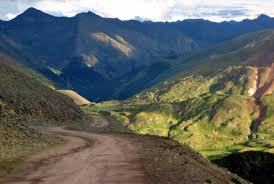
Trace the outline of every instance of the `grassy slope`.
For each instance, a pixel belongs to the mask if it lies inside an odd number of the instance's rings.
[[[105,111],[110,111],[110,115],[121,121],[136,133],[158,135],[172,138],[182,143],[186,143],[206,156],[213,158],[230,153],[249,150],[264,150],[272,152],[274,146],[273,142],[272,119],[272,107],[273,95],[266,96],[262,98],[262,102],[267,106],[267,115],[257,132],[255,137],[251,139],[251,128],[252,124],[259,116],[259,108],[254,97],[248,94],[253,85],[255,66],[246,62],[254,54],[260,52],[269,46],[269,43],[274,41],[274,31],[265,31],[265,32],[249,34],[221,45],[202,54],[190,57],[189,61],[181,61],[182,65],[177,68],[183,67],[185,63],[193,63],[186,71],[159,84],[133,97],[127,101],[113,103],[109,102],[99,104],[89,107],[90,110]]]
[[[272,152],[274,152],[274,146],[273,148],[274,142],[274,95],[272,94],[272,95],[265,96],[262,100],[267,109],[265,118],[260,127],[259,126],[258,137],[258,143],[261,144],[262,144],[267,147],[270,147]]]
[[[81,112],[71,99],[58,93],[35,80],[29,77],[23,72],[26,68],[19,68],[21,65],[15,65],[16,63],[5,56],[1,54],[0,61],[0,136],[0,176],[4,175],[14,168],[14,164],[19,162],[32,152],[38,151],[45,147],[60,142],[58,140],[43,136],[30,128],[26,125],[33,124],[46,125],[50,123],[61,125],[59,124],[69,123],[69,120],[78,121],[81,117]]]

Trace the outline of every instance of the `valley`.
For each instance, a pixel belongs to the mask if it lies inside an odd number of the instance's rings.
[[[0,21],[0,183],[6,184],[103,183],[150,183],[154,184],[204,183],[213,184],[233,183],[237,184],[252,183],[257,184],[273,182],[274,134],[274,18],[264,15],[240,21],[213,22],[201,19],[190,19],[174,22],[160,22],[128,20],[124,21],[114,18],[105,18],[91,12],[81,13],[71,17],[56,17],[34,8],[30,8],[9,21]]]
[[[0,129],[1,133],[0,166],[0,183],[79,183],[88,183],[92,182],[115,183],[127,182],[134,183],[179,183],[183,180],[192,183],[201,183],[208,182],[218,183],[239,181],[243,183],[248,183],[236,175],[214,165],[200,155],[189,148],[171,140],[158,137],[136,135],[116,121],[104,116],[86,113],[80,110],[73,100],[75,95],[68,97],[57,91],[53,88],[35,78],[31,78],[23,65],[16,65],[14,60],[4,55],[1,59],[0,75],[1,105],[1,123]]]

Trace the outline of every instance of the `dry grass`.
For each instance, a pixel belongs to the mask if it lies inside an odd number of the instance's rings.
[[[74,91],[70,90],[59,90],[57,91],[65,95],[66,95],[72,99],[77,105],[81,106],[90,104],[91,102],[84,98]]]

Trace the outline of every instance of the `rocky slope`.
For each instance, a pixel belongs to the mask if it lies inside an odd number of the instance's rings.
[[[26,118],[28,116],[32,117],[45,118],[45,120],[52,121],[60,122],[69,120],[73,121],[81,118],[81,112],[71,99],[42,84],[35,80],[30,78],[14,68],[14,61],[4,55],[1,55],[0,60],[1,67],[0,78],[0,86],[1,102],[8,108],[14,111],[15,115],[21,115]]]
[[[45,136],[28,127],[31,125],[50,125],[48,124],[63,125],[72,121],[76,122],[81,120],[82,116],[82,113],[69,97],[64,96],[45,85],[49,82],[41,76],[17,63],[5,55],[1,54],[0,59],[0,142],[0,177],[14,168],[14,164],[19,162],[25,158],[25,156],[33,152],[38,151],[50,145],[60,142],[60,140]],[[41,84],[42,80],[46,84]]]

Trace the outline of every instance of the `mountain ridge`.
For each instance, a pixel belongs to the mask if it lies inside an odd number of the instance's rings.
[[[78,13],[73,16],[58,16],[47,13],[34,7],[29,7],[24,11],[17,16],[24,14],[25,13],[29,13],[34,14],[32,13],[45,14],[50,15],[50,16],[58,18],[63,17],[69,18],[73,18],[77,16],[87,14],[94,15],[101,18],[108,19],[115,19],[121,21],[136,21],[142,23],[170,23],[186,21],[208,21],[214,23],[234,22],[238,22],[255,20],[256,19],[265,19],[274,18],[274,17],[272,17],[267,14],[262,13],[260,14],[255,18],[247,18],[242,20],[236,21],[238,20],[228,20],[217,22],[206,19],[198,18],[189,18],[181,20],[171,21],[155,21],[151,20],[139,21],[139,19],[132,19],[122,20],[116,17],[104,17],[97,14],[91,11],[87,11],[81,12]],[[6,21],[11,21],[12,19],[8,20]],[[0,18],[1,22],[5,20],[1,20]],[[13,18],[14,19],[17,17]]]
[[[0,23],[0,31],[6,36],[19,45],[23,46],[22,52],[30,53],[35,60],[36,66],[28,66],[41,73],[59,87],[73,90],[92,101],[99,101],[113,99],[125,99],[155,84],[160,75],[168,70],[179,61],[191,53],[210,48],[215,45],[238,36],[242,34],[263,29],[274,28],[274,19],[260,17],[253,20],[247,20],[239,22],[228,22],[216,23],[204,20],[189,20],[173,22],[140,22],[132,20],[126,21],[110,18],[104,18],[92,13],[81,13],[71,18],[65,17],[55,17],[44,13],[39,10],[34,9],[30,9],[13,20]],[[20,49],[17,49],[17,53],[20,53]],[[199,30],[206,30],[204,33]],[[40,65],[38,70],[36,65]]]

